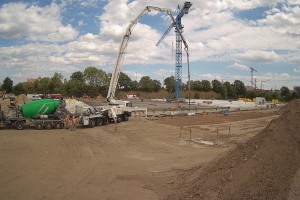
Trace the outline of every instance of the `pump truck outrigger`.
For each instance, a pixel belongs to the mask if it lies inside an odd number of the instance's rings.
[[[104,109],[108,109],[111,114],[111,118],[113,118],[119,122],[123,119],[127,121],[129,117],[132,113],[125,108],[129,106],[128,105],[132,106],[131,102],[126,101],[116,100],[115,98],[115,94],[117,86],[120,73],[121,64],[124,58],[126,49],[133,30],[135,26],[138,22],[141,17],[147,12],[151,12],[152,10],[156,11],[165,12],[171,19],[176,30],[179,33],[185,48],[184,48],[187,54],[188,66],[189,64],[189,60],[188,45],[179,28],[174,17],[173,18],[172,11],[169,9],[156,7],[154,6],[146,6],[142,12],[132,21],[131,22],[126,29],[125,33],[120,44],[116,61],[115,65],[110,82],[109,88],[107,96],[108,105],[109,106]],[[189,65],[188,68],[189,70]]]

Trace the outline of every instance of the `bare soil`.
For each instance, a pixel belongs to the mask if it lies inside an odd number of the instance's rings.
[[[231,150],[219,158],[214,160],[205,166],[200,165],[192,168],[181,173],[178,180],[174,185],[174,193],[171,194],[168,199],[224,199],[228,200],[239,199],[268,199],[272,200],[295,199],[299,199],[299,191],[300,181],[299,177],[300,157],[300,100],[295,100],[281,110],[281,116],[271,121],[268,127],[252,138],[245,143],[236,145],[238,146]]]
[[[283,110],[282,116],[278,118],[277,112],[271,111],[240,112],[231,113],[227,116],[217,114],[189,117],[175,117],[168,119],[149,120],[132,117],[129,121],[110,125],[91,128],[77,127],[76,131],[58,130],[36,130],[28,128],[22,131],[5,128],[0,129],[0,198],[5,200],[26,199],[32,200],[39,199],[91,199],[131,199],[221,199],[279,199],[296,198],[299,190],[296,172],[299,167],[299,124],[293,120],[299,121],[299,101]],[[193,124],[191,136],[188,128],[184,127]],[[212,142],[212,145],[199,142],[201,140]],[[258,135],[256,135],[267,126],[269,127]],[[216,129],[220,130],[216,136]],[[230,125],[231,129],[227,130]]]

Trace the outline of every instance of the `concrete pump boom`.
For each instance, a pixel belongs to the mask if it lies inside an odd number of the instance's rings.
[[[151,12],[153,10],[157,11],[164,12],[168,15],[169,15],[173,23],[175,28],[178,32],[179,33],[185,48],[184,48],[187,54],[187,60],[189,60],[188,46],[188,45],[181,32],[177,24],[175,19],[172,14],[172,11],[169,9],[161,8],[153,6],[146,6],[144,10],[129,24],[123,37],[121,43],[119,47],[117,59],[115,65],[110,82],[110,84],[107,97],[107,101],[111,103],[115,103],[115,95],[116,89],[118,82],[120,71],[121,64],[124,58],[126,49],[133,29],[138,22],[141,17],[147,12]]]

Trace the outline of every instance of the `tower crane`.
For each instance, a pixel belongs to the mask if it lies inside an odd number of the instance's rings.
[[[175,28],[178,33],[180,38],[182,41],[184,45],[184,51],[185,49],[187,56],[188,70],[189,72],[189,58],[188,45],[180,30],[181,30],[172,14],[172,11],[169,9],[152,6],[146,6],[142,11],[128,26],[122,39],[121,43],[119,47],[118,54],[115,65],[110,82],[107,98],[107,102],[115,104],[120,103],[115,100],[115,95],[116,89],[118,82],[122,60],[124,59],[126,49],[133,30],[135,26],[138,22],[141,17],[147,12],[152,12],[150,11],[154,10],[166,13],[171,19],[172,20],[172,24]],[[190,79],[190,73],[188,73],[188,79]]]
[[[188,14],[189,9],[192,5],[191,2],[185,2],[181,9],[178,4],[178,7],[176,20],[176,24],[173,23],[175,22],[171,22],[171,23],[163,35],[161,39],[157,42],[156,46],[158,46],[171,30],[172,28],[177,26],[178,28],[179,29],[175,29],[176,35],[176,51],[175,58],[176,60],[175,65],[176,63],[175,70],[175,97],[177,100],[182,97],[182,40],[181,36],[183,31],[183,26],[181,22],[181,18],[182,18],[184,14]]]

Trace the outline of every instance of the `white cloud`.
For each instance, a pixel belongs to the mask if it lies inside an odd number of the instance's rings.
[[[275,32],[277,32],[283,34],[289,34],[293,35],[298,36],[300,35],[300,7],[299,5],[295,6],[287,6],[285,5],[282,10],[277,9],[273,9],[266,13],[268,14],[265,19],[258,20],[258,21],[261,25],[266,26],[270,28]]]
[[[0,47],[0,59],[6,74],[16,74],[15,71],[20,70],[24,76],[40,75],[46,67],[51,72],[57,70],[67,75],[77,70],[81,70],[90,65],[102,68],[106,71],[111,71],[114,65],[121,39],[128,24],[148,5],[168,8],[175,10],[178,2],[181,6],[184,1],[136,0],[131,1],[123,0],[108,1],[99,16],[94,15],[95,19],[91,19],[86,7],[78,13],[79,19],[74,21],[75,26],[84,30],[90,21],[99,20],[94,24],[99,24],[99,33],[89,33],[78,36],[78,32],[69,24],[64,25],[62,21],[67,15],[69,7],[82,4],[89,7],[99,5],[96,0],[83,1],[73,0],[63,0],[61,4],[52,4],[42,7],[35,5],[20,3],[14,3],[4,4],[0,9],[0,39],[18,39],[23,45],[16,44],[6,47]],[[300,73],[298,65],[300,61],[299,18],[299,0],[259,0],[251,1],[245,0],[237,1],[231,0],[225,1],[213,0],[211,1],[194,1],[189,13],[182,18],[184,29],[184,35],[189,45],[190,58],[191,64],[200,61],[230,61],[223,65],[235,69],[247,70],[247,66],[239,63],[253,64],[276,63],[280,62],[289,64],[294,72]],[[127,48],[123,65],[140,64],[143,68],[148,64],[162,64],[173,66],[175,58],[172,54],[172,41],[175,49],[175,40],[174,31],[171,31],[159,47],[154,46],[163,33],[165,27],[160,27],[160,31],[155,29],[160,24],[167,26],[171,20],[165,15],[161,15],[161,22],[156,21],[155,25],[138,23],[132,33],[132,37]],[[266,6],[270,8],[258,21],[249,21],[237,18],[236,11],[254,9],[261,6]],[[204,79],[233,80],[239,78],[250,83],[250,77],[208,73],[195,77]],[[164,73],[163,69],[158,71],[145,73],[140,72],[139,77],[150,74],[156,76]],[[279,72],[271,75],[293,80],[292,74],[287,78],[287,74]],[[135,71],[126,68],[131,77],[135,80]],[[284,9],[274,5],[279,2],[285,4]],[[173,70],[166,70],[165,74],[170,75],[174,74]],[[151,12],[147,15],[158,15],[158,12]],[[185,64],[185,54],[183,50],[183,64]],[[227,63],[235,63],[230,67]],[[40,44],[40,41],[50,42]],[[5,72],[1,69],[1,74]],[[22,39],[26,39],[25,43]]]
[[[34,41],[42,41],[55,42],[72,40],[76,38],[79,33],[69,24],[65,26],[61,24],[60,8],[58,5],[53,3],[48,6],[43,7],[39,7],[34,5],[29,6],[23,3],[10,3],[8,4],[4,4],[0,9],[0,38],[7,39],[23,39]]]
[[[133,81],[140,81],[140,79],[144,76],[145,76],[147,75],[136,72],[132,71],[125,71],[127,70],[123,71],[124,73],[128,75],[131,79]]]
[[[203,80],[207,80],[211,81],[215,79],[218,80],[222,80],[222,78],[223,80],[222,75],[218,74],[208,73],[204,74],[200,74],[196,77],[198,77],[198,79]]]
[[[298,68],[294,68],[293,71],[297,73],[300,73],[300,67],[296,67]]]
[[[273,51],[256,51],[251,50],[241,53],[235,55],[234,57],[238,60],[246,61],[250,62],[261,63],[268,63],[275,62],[279,60],[279,56]]]
[[[248,66],[236,63],[234,63],[234,64],[227,67],[228,68],[230,68],[242,70],[249,70],[249,67]]]

